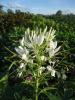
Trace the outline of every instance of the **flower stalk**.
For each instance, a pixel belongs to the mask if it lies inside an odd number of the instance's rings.
[[[35,85],[36,83],[35,92],[35,100],[38,100],[38,93],[39,81],[38,77],[37,76],[36,81]]]

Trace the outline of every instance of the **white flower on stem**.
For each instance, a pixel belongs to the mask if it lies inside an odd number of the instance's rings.
[[[55,35],[55,30],[52,29],[52,26],[48,32],[47,32],[47,26],[45,30],[46,30],[46,32],[44,33],[46,41],[50,41],[54,39]]]
[[[57,55],[57,53],[61,47],[59,47],[55,49],[50,50],[52,49],[49,50],[49,57],[51,58],[56,55]]]
[[[20,47],[16,48],[15,49],[19,55],[21,59],[26,60],[24,61],[28,61],[29,51],[24,47],[18,46]]]
[[[25,64],[23,63],[21,63],[19,68],[21,68],[21,69],[25,67]]]
[[[23,47],[22,46],[18,46],[19,49],[23,50]]]
[[[32,29],[31,33],[30,30],[29,29],[25,31],[24,42],[25,46],[27,46],[29,48],[34,48],[34,45],[38,45],[39,46],[43,43],[44,39],[44,35],[40,34],[38,34],[38,31],[33,31]],[[30,33],[29,35],[29,31]]]
[[[55,41],[50,41],[49,44],[49,48],[51,49],[55,49],[57,46],[57,41],[53,42]]]
[[[15,49],[19,55],[19,56],[24,62],[26,64],[31,63],[29,64],[34,64],[34,62],[38,63],[37,66],[38,64],[39,66],[39,61],[35,61],[38,59],[39,56],[39,60],[40,58],[41,62],[44,61],[44,62],[48,60],[52,60],[50,58],[54,57],[57,53],[59,51],[60,47],[57,47],[57,41],[54,41],[55,33],[55,29],[54,31],[51,27],[49,31],[47,31],[47,27],[46,27],[43,32],[40,28],[40,30],[36,29],[38,30],[32,30],[32,31],[28,28],[25,32],[25,34],[20,42],[20,46],[19,46],[16,48]],[[56,72],[52,66],[54,66],[55,63],[52,62],[51,61],[49,66],[47,66],[47,70],[52,74],[50,75],[55,77],[55,74]],[[46,67],[40,67],[39,69],[39,67],[35,70],[39,70],[39,75],[40,75],[44,72],[45,68]],[[25,65],[22,63],[21,62],[20,68],[23,68]],[[22,73],[23,72],[19,73],[19,76],[23,75],[22,74]],[[51,63],[53,64],[51,67]],[[41,64],[40,66],[42,66]],[[35,73],[36,75],[36,72]]]
[[[48,66],[47,65],[47,69],[51,74],[51,76],[55,77],[55,75],[56,71],[52,68],[54,67]]]
[[[42,35],[37,35],[39,36],[35,35],[33,38],[34,45],[35,44],[36,44],[40,46],[43,42],[44,40],[44,36]]]
[[[51,58],[56,55],[56,54],[59,50],[61,47],[59,47],[61,46],[57,47],[57,41],[50,41],[48,45],[48,48],[46,48],[46,51],[49,52],[49,57]]]
[[[49,50],[49,57],[52,58],[55,54],[54,50]]]
[[[55,62],[50,60],[49,62],[51,66],[54,66],[55,64]]]
[[[54,53],[56,53],[60,50],[61,46],[60,46],[54,50]]]

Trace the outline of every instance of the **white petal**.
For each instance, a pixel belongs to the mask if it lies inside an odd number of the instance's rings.
[[[57,72],[49,65],[48,67],[47,65],[47,70],[50,71],[52,77],[53,75],[55,78],[55,72]]]
[[[23,50],[23,47],[21,46],[19,46],[17,47]]]
[[[23,49],[22,51],[20,48],[15,48],[16,52],[20,55],[24,54],[23,53]]]
[[[60,50],[61,46],[60,46],[53,51],[56,53]]]
[[[21,71],[18,75],[20,78],[22,76],[22,72]]]
[[[21,45],[24,46],[24,36],[20,42]]]
[[[27,57],[26,54],[23,54],[22,57],[23,60],[27,61]]]
[[[49,57],[51,58],[55,55],[54,50],[49,50]]]
[[[49,45],[50,49],[55,49],[57,46],[57,41],[53,42],[55,41],[50,41]]]
[[[55,77],[56,70],[55,72],[54,68],[51,72],[51,76]]]
[[[41,36],[40,34],[39,39],[40,44],[39,42],[40,46],[42,44],[44,40],[44,36],[43,35]]]
[[[51,66],[47,66],[47,70],[50,71],[52,70]]]
[[[43,32],[44,36],[47,30],[47,26],[46,26]]]
[[[24,52],[27,56],[29,53],[29,52],[26,48],[25,46],[24,48]]]
[[[57,46],[57,41],[55,41],[54,44],[54,50]]]

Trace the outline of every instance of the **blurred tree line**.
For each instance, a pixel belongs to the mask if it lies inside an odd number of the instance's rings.
[[[71,32],[75,31],[75,24],[74,26],[75,22],[75,15],[73,14],[69,14],[63,15],[61,10],[57,11],[56,14],[51,15],[47,15],[37,14],[36,15],[32,13],[27,12],[23,12],[20,10],[15,10],[15,12],[10,9],[7,10],[7,12],[3,11],[3,6],[0,5],[0,34],[7,33],[14,29],[14,27],[26,27],[24,28],[30,27],[32,29],[37,26],[43,28],[46,26],[50,27],[51,26],[57,30],[58,31],[67,32],[65,31],[70,32],[71,30]]]

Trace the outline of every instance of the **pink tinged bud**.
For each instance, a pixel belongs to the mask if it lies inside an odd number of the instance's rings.
[[[26,80],[31,81],[32,79],[32,75],[28,75],[26,78]]]

